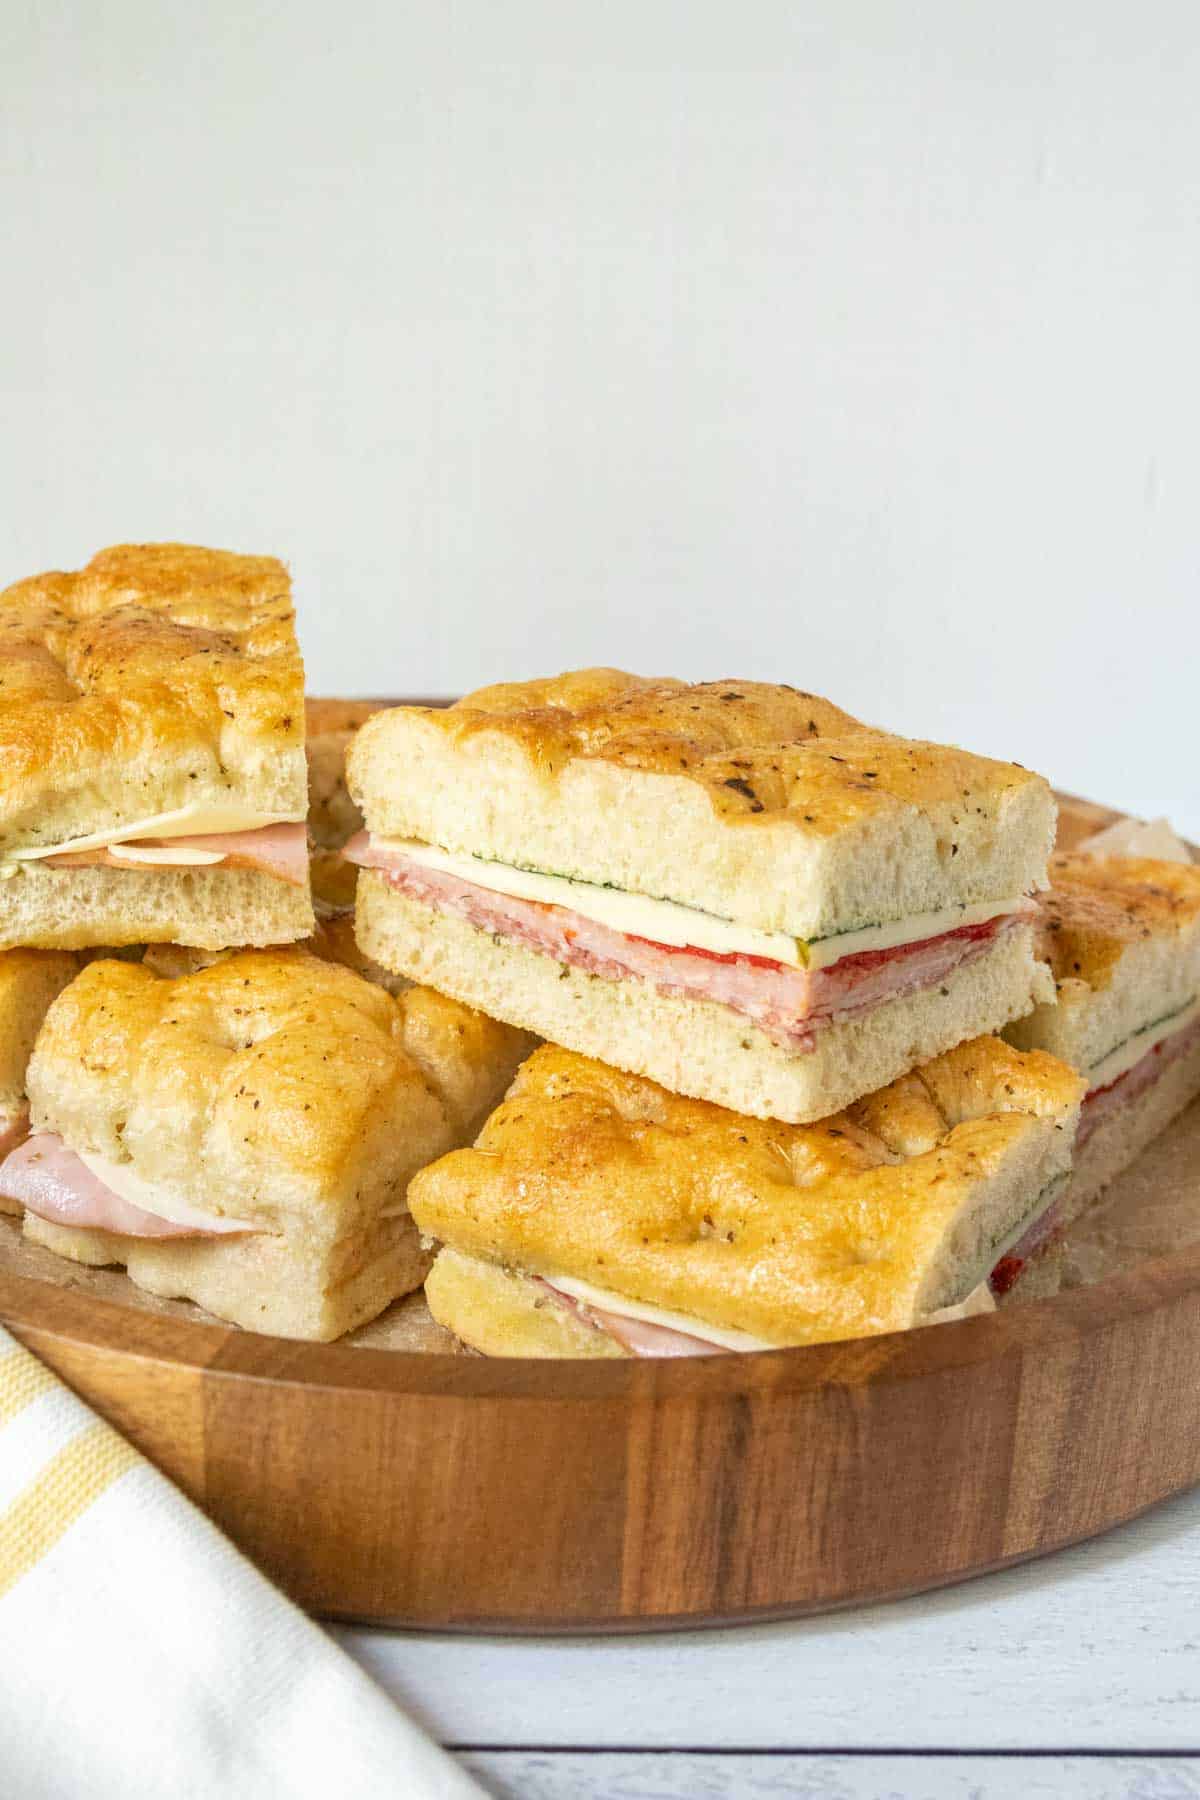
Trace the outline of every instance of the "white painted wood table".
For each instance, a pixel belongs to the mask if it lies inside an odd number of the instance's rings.
[[[336,1629],[337,1640],[443,1742],[455,1748],[489,1792],[506,1800],[763,1800],[795,1795],[833,1800],[929,1796],[931,1800],[1035,1800],[1058,1794],[1093,1800],[1180,1800],[1200,1793],[1200,1497],[1197,1489],[1103,1538],[1050,1558],[912,1600],[795,1623],[639,1637],[536,1640]]]

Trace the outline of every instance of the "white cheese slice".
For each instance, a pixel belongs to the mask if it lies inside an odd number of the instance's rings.
[[[883,951],[926,941],[953,930],[986,923],[994,919],[1011,915],[1034,916],[1037,903],[1025,896],[1019,895],[1001,900],[959,905],[867,927],[808,943],[807,965],[817,969],[831,966],[845,957],[871,951]]]
[[[745,1352],[772,1350],[784,1347],[738,1330],[717,1326],[689,1315],[643,1303],[575,1278],[558,1275],[544,1276],[540,1278],[549,1286],[600,1311],[649,1323],[734,1351]],[[995,1302],[985,1279],[958,1304],[939,1309],[918,1321],[921,1325],[946,1322],[995,1310]]]
[[[710,1324],[692,1316],[647,1304],[593,1285],[585,1281],[557,1274],[540,1277],[546,1284],[583,1303],[602,1311],[652,1324],[736,1351],[757,1351],[775,1349],[781,1346],[757,1338],[747,1333]]]
[[[151,847],[130,843],[108,846],[108,852],[117,861],[134,865],[165,866],[209,866],[223,862],[226,858],[221,852],[190,847]]]
[[[107,848],[120,843],[150,837],[171,838],[234,833],[257,830],[276,824],[302,822],[304,815],[259,811],[234,802],[222,804],[195,802],[185,806],[55,844],[11,850],[7,853],[9,861],[30,861],[65,853]]]
[[[968,1294],[962,1302],[937,1309],[926,1315],[919,1321],[920,1325],[938,1324],[996,1311],[997,1306],[988,1281],[984,1280]]]
[[[127,1202],[145,1212],[172,1222],[208,1232],[226,1233],[239,1232],[260,1232],[264,1228],[249,1222],[207,1213],[160,1184],[143,1178],[127,1163],[117,1163],[90,1151],[76,1150],[79,1160],[109,1188]]]
[[[1091,1090],[1107,1086],[1131,1069],[1157,1045],[1186,1029],[1200,1019],[1200,995],[1195,1000],[1165,1020],[1150,1024],[1126,1040],[1086,1071]]]
[[[860,952],[895,948],[1011,913],[1033,911],[1033,903],[1022,896],[948,908],[862,928],[806,944],[783,932],[763,930],[730,921],[689,906],[566,877],[529,871],[471,856],[457,855],[414,840],[375,838],[375,847],[505,896],[564,907],[612,930],[678,948],[689,946],[722,954],[761,956],[791,966],[821,969]]]

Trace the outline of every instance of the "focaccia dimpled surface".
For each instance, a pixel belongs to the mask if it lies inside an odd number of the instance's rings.
[[[175,544],[113,546],[76,573],[53,572],[20,582],[0,593],[0,851],[52,844],[194,803],[239,804],[300,819],[305,815],[303,675],[287,571],[277,559]]]
[[[689,685],[597,669],[477,691],[447,709],[398,707],[367,720],[348,753],[349,786],[372,832],[683,902],[740,922],[811,938],[950,906],[1015,896],[1043,881],[1056,809],[1047,783],[1021,767],[868,728],[826,700],[788,686],[733,680]]]
[[[750,1119],[547,1045],[531,1056],[473,1148],[452,1153],[421,1173],[410,1190],[410,1205],[421,1230],[455,1249],[519,1271],[572,1276],[625,1296],[785,1344],[906,1328],[987,1273],[990,1244],[1018,1225],[1045,1187],[1066,1170],[1083,1083],[1048,1055],[1022,1055],[993,1037],[963,1045],[840,1114],[806,1127]]]
[[[177,979],[161,977],[142,964],[93,961],[62,994],[47,1016],[28,1075],[34,1127],[59,1132],[70,1147],[133,1163],[138,1175],[170,1187],[203,1209],[283,1230],[300,1214],[322,1234],[336,1237],[401,1201],[411,1172],[465,1137],[504,1089],[528,1041],[521,1034],[417,988],[395,997],[348,970],[298,949],[240,951]]]
[[[1049,964],[1056,981],[1079,978],[1095,989],[1106,986],[1123,955],[1132,947],[1158,937],[1182,942],[1200,923],[1200,867],[1140,858],[1094,857],[1080,852],[1055,855],[1050,864],[1051,888],[1041,897],[1038,938],[1039,953]]]

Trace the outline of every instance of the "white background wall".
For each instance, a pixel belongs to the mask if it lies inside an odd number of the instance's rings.
[[[310,0],[0,0],[0,580],[76,562],[116,538],[174,536],[286,554],[298,580],[311,688],[328,692],[440,691],[597,660],[686,675],[780,677],[827,693],[866,716],[1021,759],[1074,788],[1200,829],[1196,772],[1200,235],[1200,9],[1187,0],[525,0],[395,0],[375,6]]]

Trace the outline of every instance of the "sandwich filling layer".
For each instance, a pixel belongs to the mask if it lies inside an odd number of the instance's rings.
[[[1091,1089],[1098,1090],[1112,1085],[1123,1075],[1137,1068],[1147,1055],[1158,1049],[1169,1040],[1189,1030],[1200,1018],[1200,995],[1171,1012],[1155,1019],[1131,1034],[1085,1070]]]
[[[1010,1292],[1025,1272],[1030,1261],[1047,1246],[1063,1227],[1063,1205],[1067,1180],[1064,1175],[1055,1185],[1055,1191],[1049,1203],[998,1260],[992,1270],[988,1282],[991,1293],[998,1298]]]
[[[105,867],[119,869],[177,868],[223,866],[254,870],[303,887],[307,879],[307,832],[305,822],[234,806],[216,807],[189,806],[145,818],[112,830],[82,836],[53,845],[10,850],[0,866],[0,876],[13,877],[25,865],[39,863],[49,868]]]
[[[59,1225],[138,1238],[192,1238],[254,1232],[262,1229],[248,1222],[206,1213],[162,1186],[139,1177],[129,1165],[118,1165],[92,1153],[72,1151],[57,1133],[41,1132],[29,1138],[0,1164],[0,1192],[46,1221]]]
[[[476,928],[606,979],[640,979],[668,996],[721,1003],[749,1018],[775,1042],[803,1054],[814,1049],[815,1033],[823,1026],[938,984],[992,947],[1003,933],[1028,920],[1035,904],[1022,897],[869,927],[807,944],[781,933],[757,931],[678,904],[461,857],[406,842],[373,839],[364,831],[342,853],[359,866],[380,870],[394,888],[432,909],[454,912]]]
[[[1155,1036],[1156,1027],[1149,1027],[1129,1041],[1138,1048],[1136,1059],[1107,1081],[1091,1086],[1083,1102],[1076,1142],[1077,1149],[1084,1144],[1096,1129],[1146,1093],[1172,1065],[1189,1054],[1200,1042],[1200,1000],[1184,1008]],[[1108,1056],[1099,1067],[1103,1070],[1114,1060]],[[1150,1040],[1150,1049],[1140,1048],[1146,1038]]]
[[[714,1326],[687,1315],[638,1302],[574,1278],[535,1276],[534,1280],[552,1302],[569,1310],[586,1325],[606,1333],[632,1355],[646,1357],[704,1355],[775,1350],[786,1346],[759,1339],[747,1333]],[[973,1289],[962,1302],[930,1314],[918,1323],[931,1325],[994,1310],[994,1302],[985,1282]]]

